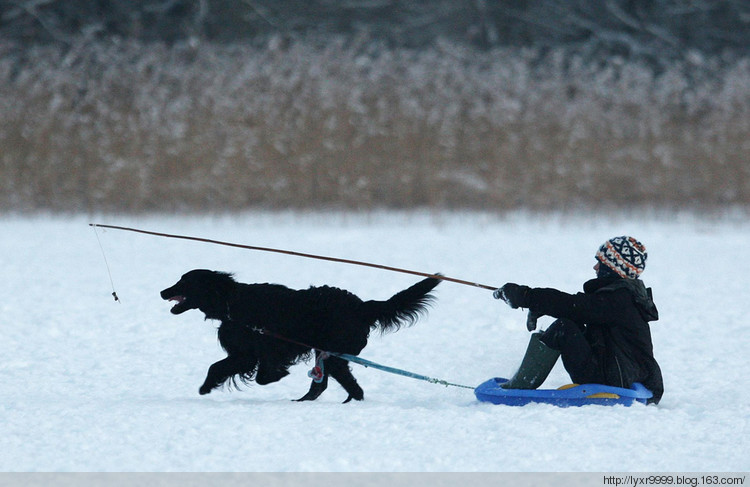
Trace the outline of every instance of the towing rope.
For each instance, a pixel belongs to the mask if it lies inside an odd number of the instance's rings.
[[[252,328],[252,330],[260,334],[269,336],[284,341],[315,350],[318,354],[315,365],[312,370],[308,372],[308,376],[317,382],[321,382],[324,376],[323,361],[330,356],[333,356],[347,361],[356,363],[365,367],[370,367],[390,373],[445,386],[449,386],[474,390],[476,387],[450,382],[442,379],[434,378],[404,370],[384,365],[349,354],[327,351],[309,345],[286,337],[275,332],[262,328]]]
[[[376,363],[353,355],[338,353],[333,353],[331,354],[345,360],[357,363],[366,367],[372,367],[387,372],[424,381],[435,384],[470,389],[475,389],[475,387],[450,382],[441,379],[429,377],[404,370],[391,367]]]

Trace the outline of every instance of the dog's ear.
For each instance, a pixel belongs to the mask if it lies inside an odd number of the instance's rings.
[[[210,278],[203,282],[204,287],[202,293],[206,300],[206,308],[202,310],[206,313],[207,317],[215,318],[217,316],[224,316],[227,312],[233,289],[236,284],[232,274],[224,272],[213,271]]]
[[[231,290],[236,283],[234,278],[234,274],[226,272],[214,271],[214,284],[215,288],[223,291],[227,291]]]
[[[222,281],[229,285],[236,283],[236,281],[234,278],[234,273],[225,272],[221,271],[215,271],[215,274],[220,277],[221,277]]]

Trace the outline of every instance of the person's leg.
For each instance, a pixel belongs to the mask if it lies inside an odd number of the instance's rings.
[[[551,371],[560,355],[560,352],[549,347],[540,340],[541,333],[533,333],[531,337],[525,354],[521,364],[518,370],[511,379],[500,386],[507,389],[536,389],[543,383]]]
[[[581,328],[577,323],[563,319],[557,319],[542,335],[539,340],[549,347],[559,351],[562,357],[563,364],[573,382],[580,384],[587,383],[603,383],[604,377],[601,367],[590,345],[586,339]]]

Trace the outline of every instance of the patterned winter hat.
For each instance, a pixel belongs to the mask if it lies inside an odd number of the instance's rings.
[[[601,263],[605,265],[621,277],[634,279],[638,278],[645,268],[647,254],[645,246],[633,237],[623,236],[619,236],[611,239],[604,243],[598,250],[595,257]]]

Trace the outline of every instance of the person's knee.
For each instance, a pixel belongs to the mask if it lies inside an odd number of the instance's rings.
[[[564,343],[570,339],[574,335],[580,334],[580,328],[577,323],[567,319],[562,318],[554,321],[540,337],[540,341],[549,347],[559,351],[562,350]]]

